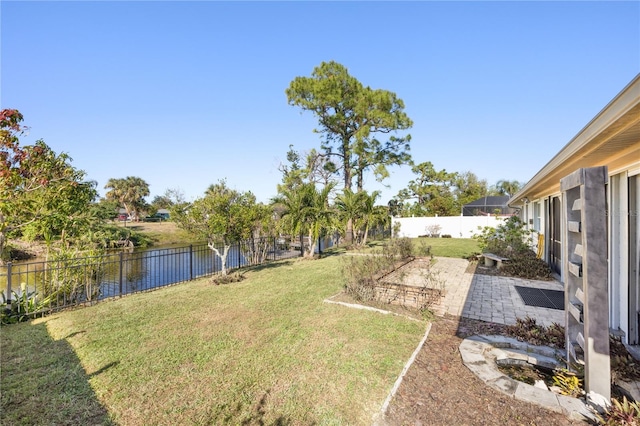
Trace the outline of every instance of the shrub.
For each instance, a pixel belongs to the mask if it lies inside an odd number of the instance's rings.
[[[536,253],[530,249],[531,239],[531,231],[526,229],[523,222],[516,216],[512,216],[502,224],[495,228],[487,227],[481,228],[480,234],[474,234],[473,238],[478,242],[483,253],[492,253],[509,259],[509,262],[505,263],[500,272],[505,275],[529,279],[548,280],[552,278],[552,270],[544,260],[537,258]]]
[[[526,229],[523,222],[516,216],[511,216],[503,223],[495,228],[491,227],[487,227],[479,228],[481,232],[472,236],[478,242],[482,252],[490,252],[503,257],[510,257],[513,252],[528,250],[531,242],[531,231]]]
[[[631,380],[636,381],[640,380],[640,364],[627,350],[623,343],[619,340],[611,336],[610,340],[611,366],[612,380],[615,380],[619,378],[626,380]]]
[[[453,237],[449,234],[445,234],[441,235],[441,238],[451,238]]]
[[[4,325],[19,322],[26,321],[42,313],[50,304],[52,298],[45,298],[39,297],[35,291],[29,291],[25,283],[21,283],[21,290],[19,294],[12,290],[12,302],[9,304],[5,295],[4,291],[0,291],[1,300],[0,305],[0,323]]]
[[[405,259],[413,256],[413,251],[414,251],[412,243],[409,238],[404,237],[402,238],[395,238],[388,243],[383,246],[383,253],[386,255],[396,257],[400,257],[401,259]]]
[[[530,344],[535,345],[549,346],[561,349],[565,348],[565,330],[563,326],[555,323],[548,327],[537,324],[536,319],[527,316],[523,319],[517,317],[516,324],[507,326],[506,330],[507,334],[521,341],[524,341]]]
[[[345,259],[343,266],[343,274],[346,280],[345,291],[357,300],[362,301],[369,301],[374,299],[375,295],[375,286],[379,278],[384,274],[393,270],[395,263],[400,259],[407,259],[413,256],[414,252],[414,248],[412,242],[409,238],[395,238],[383,245],[382,251],[374,251],[372,255],[356,256],[351,256]],[[430,254],[430,247],[423,245],[419,250],[425,251]]]
[[[419,256],[428,257],[433,257],[432,252],[431,254],[432,247],[429,245],[424,241],[419,241],[417,247],[414,247],[415,254]]]
[[[552,271],[548,264],[544,260],[537,258],[536,253],[529,249],[527,249],[512,253],[509,257],[509,262],[504,263],[501,269],[501,273],[511,276],[529,279],[544,280],[549,280],[552,276]]]
[[[575,374],[565,369],[561,369],[556,371],[553,377],[553,382],[555,386],[557,386],[561,394],[566,395],[572,397],[579,397],[583,394],[582,379]]]
[[[597,415],[597,422],[601,425],[619,425],[623,426],[640,425],[640,404],[636,401],[631,402],[627,400],[627,398],[623,396],[622,402],[612,397],[612,405],[606,409],[603,415]]]
[[[436,238],[439,237],[441,226],[437,224],[431,224],[433,225],[426,226],[425,229],[430,237]]]
[[[74,250],[60,250],[54,253],[50,253],[48,265],[42,280],[42,295],[51,299],[53,307],[68,304],[95,300],[99,296],[100,288],[100,283],[106,272],[106,265],[99,260],[104,251],[98,249],[81,252]]]
[[[392,237],[394,238],[398,238],[401,230],[401,223],[399,222],[395,222],[393,226],[392,233]]]
[[[375,295],[375,287],[377,280],[383,273],[392,269],[395,261],[394,256],[387,253],[383,254],[377,252],[370,256],[350,256],[345,259],[343,265],[343,274],[346,280],[345,289],[346,293],[350,294],[355,300],[362,301],[369,301],[374,299]]]

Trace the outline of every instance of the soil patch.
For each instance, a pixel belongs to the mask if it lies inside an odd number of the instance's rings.
[[[385,418],[385,424],[390,425],[563,425],[584,425],[588,423],[569,419],[563,415],[526,402],[515,399],[489,387],[463,364],[459,351],[459,345],[465,337],[476,334],[505,334],[505,325],[449,316],[435,319],[425,344],[407,373],[390,405]]]
[[[8,245],[10,254],[9,253],[9,258],[14,261],[29,260],[41,256],[46,252],[46,248],[44,244],[33,242],[27,242],[19,240],[10,240],[7,245]]]

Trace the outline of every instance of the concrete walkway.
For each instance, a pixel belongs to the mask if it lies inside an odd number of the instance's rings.
[[[442,315],[446,313],[467,318],[506,324],[516,324],[516,318],[524,318],[528,316],[536,319],[538,324],[548,326],[555,322],[563,326],[565,321],[563,310],[526,306],[514,286],[520,286],[563,291],[563,285],[556,281],[540,281],[498,276],[475,274],[465,272],[470,263],[464,259],[437,257],[432,271],[438,279],[444,281],[446,294],[440,306],[435,309],[436,314]]]

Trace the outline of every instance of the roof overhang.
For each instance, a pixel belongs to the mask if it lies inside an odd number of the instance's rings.
[[[512,207],[521,206],[528,200],[532,200],[560,192],[560,179],[580,168],[607,165],[610,175],[637,162],[640,167],[640,73],[554,157],[519,191],[510,198],[508,205]]]

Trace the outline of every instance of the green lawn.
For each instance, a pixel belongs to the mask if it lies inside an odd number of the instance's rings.
[[[409,357],[424,333],[426,324],[391,316],[324,303],[324,299],[341,291],[341,256],[330,256],[321,260],[280,262],[247,272],[244,282],[219,286],[200,280],[49,316],[45,318],[1,328],[1,424],[24,425],[49,424],[194,425],[213,424],[370,424]]]
[[[472,254],[481,252],[479,246],[476,240],[464,238],[433,238],[422,237],[418,238],[410,238],[416,253],[419,253],[422,245],[427,246],[431,248],[431,254],[435,256],[443,257],[467,258]],[[375,241],[369,244],[369,247],[363,250],[363,252],[369,252],[381,249],[382,245],[389,240],[383,241]]]
[[[431,247],[431,252],[434,256],[445,257],[466,258],[475,253],[479,253],[480,249],[476,240],[463,238],[428,238],[427,237],[411,239],[415,246],[423,244]]]

